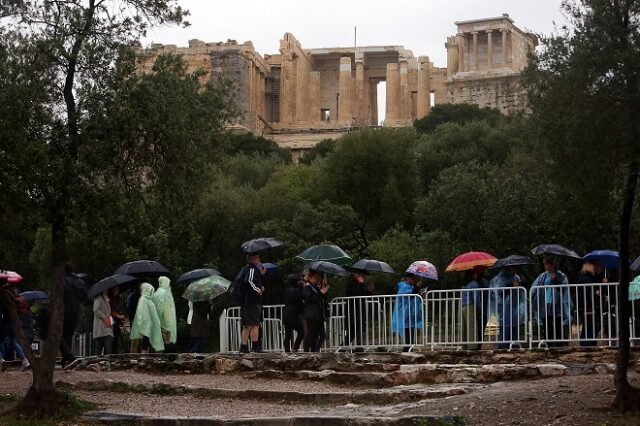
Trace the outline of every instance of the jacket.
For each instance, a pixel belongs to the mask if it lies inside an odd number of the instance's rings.
[[[305,303],[304,308],[304,318],[308,320],[324,321],[325,317],[325,309],[324,307],[325,299],[319,288],[308,282],[305,285],[303,290]]]
[[[64,284],[63,301],[65,314],[70,313],[80,314],[81,307],[81,302],[87,300],[87,296],[85,284],[77,275],[71,273],[64,276]]]
[[[294,282],[284,290],[284,301],[283,320],[290,322],[294,322],[299,321],[299,317],[304,313],[304,303],[303,292],[298,283],[299,282]]]
[[[112,326],[107,326],[104,322],[105,319],[111,316],[111,308],[108,299],[104,295],[100,294],[94,299],[93,306],[93,312],[94,316],[93,321],[93,339],[97,338],[114,335]]]
[[[262,276],[259,269],[254,264],[248,264],[243,279],[243,285],[244,305],[262,305],[262,296],[259,292],[263,287]]]
[[[208,301],[202,301],[193,303],[193,314],[189,334],[191,338],[208,338],[209,332],[209,323],[208,316],[210,309],[210,305]]]
[[[175,304],[171,290],[169,278],[163,276],[159,278],[159,288],[153,293],[152,300],[157,310],[158,316],[160,320],[161,328],[169,333],[169,343],[176,343],[177,337],[177,328]]]

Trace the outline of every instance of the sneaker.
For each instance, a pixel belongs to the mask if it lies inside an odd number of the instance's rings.
[[[27,358],[23,358],[22,363],[21,371],[24,371],[30,368],[30,364]]]
[[[252,342],[252,349],[251,347],[252,352],[256,353],[260,353],[263,352],[260,342]]]
[[[241,344],[240,348],[239,353],[249,353],[249,348],[248,344],[244,345],[245,344]]]

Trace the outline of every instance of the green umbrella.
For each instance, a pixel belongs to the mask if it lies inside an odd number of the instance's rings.
[[[340,266],[345,266],[353,264],[353,259],[343,250],[339,247],[335,245],[328,245],[325,244],[321,245],[315,245],[305,250],[295,258],[306,263],[319,260],[320,261],[325,261],[333,263]]]
[[[194,302],[204,301],[213,299],[225,293],[229,288],[232,282],[219,275],[214,275],[192,282],[185,291],[182,297],[189,301]]]

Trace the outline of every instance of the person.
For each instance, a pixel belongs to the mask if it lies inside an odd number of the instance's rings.
[[[399,334],[402,338],[405,345],[403,351],[408,352],[411,345],[417,343],[417,335],[416,330],[424,328],[423,313],[423,307],[419,296],[406,296],[409,295],[414,295],[419,292],[420,284],[419,280],[413,274],[406,274],[401,281],[397,282],[397,295],[395,304],[392,315],[392,331]]]
[[[112,353],[113,331],[113,319],[111,316],[111,308],[109,301],[108,291],[106,290],[94,298],[93,311],[94,316],[93,321],[93,339],[95,342],[95,355],[108,355]]]
[[[154,288],[150,283],[142,283],[140,287],[140,297],[136,311],[134,321],[131,330],[131,339],[142,340],[140,345],[141,353],[148,353],[151,347],[158,352],[163,351],[165,347],[162,335],[160,321],[156,308],[152,300]]]
[[[121,303],[120,292],[119,286],[115,286],[110,289],[108,293],[109,302],[111,310],[111,316],[113,319],[113,336],[112,349],[111,353],[115,354],[119,353],[119,343],[121,339],[121,328],[125,317],[120,308]]]
[[[509,266],[501,270],[489,283],[489,288],[503,288],[503,290],[491,290],[492,307],[497,311],[497,317],[499,328],[498,341],[503,342],[498,344],[498,349],[509,349],[512,342],[518,340],[520,336],[519,331],[520,324],[524,323],[525,319],[525,311],[526,297],[515,290],[505,289],[511,287],[517,287],[521,285],[521,279],[518,274],[518,266]]]
[[[16,305],[17,314],[21,317],[20,311],[26,302],[24,299],[20,298],[22,303],[18,306],[15,300],[19,297],[15,283],[10,283],[5,279],[0,279],[0,289],[3,293],[0,298],[0,370],[4,370],[4,361],[13,356],[14,352],[16,357],[22,360],[22,370],[29,368],[29,362],[24,353],[23,349],[17,341],[13,326],[13,322],[10,315],[9,308],[4,302],[4,300],[13,300]]]
[[[284,343],[285,352],[298,352],[304,337],[304,332],[301,319],[303,313],[304,305],[303,292],[301,286],[301,280],[297,275],[293,274],[287,278],[287,285],[284,292],[283,325],[285,330]],[[292,348],[293,332],[296,331],[296,337]]]
[[[261,258],[259,253],[251,253],[247,255],[247,264],[243,273],[242,286],[243,301],[241,306],[242,328],[241,339],[240,353],[249,353],[249,340],[251,343],[251,350],[254,352],[262,352],[259,341],[259,330],[262,311],[262,297],[264,290],[262,278],[263,273],[260,268],[261,264]]]
[[[461,310],[462,322],[461,326],[462,334],[462,339],[467,342],[462,348],[469,350],[480,349],[481,344],[475,342],[483,336],[478,336],[478,330],[482,327],[478,320],[482,315],[483,307],[482,303],[483,295],[478,291],[461,291]],[[462,289],[471,290],[481,288],[479,273],[480,269],[475,268],[465,272],[465,284]]]
[[[356,271],[352,271],[345,287],[345,297],[354,299],[348,299],[346,306],[345,317],[345,338],[343,346],[350,346],[355,339],[356,345],[363,345],[363,330],[366,326],[366,317],[363,316],[365,299],[363,297],[369,296],[373,294],[373,286],[365,284],[365,272]]]
[[[577,288],[576,300],[575,300],[578,317],[578,319],[582,326],[580,337],[580,345],[586,347],[597,346],[597,341],[588,339],[596,339],[601,329],[602,308],[601,287],[588,284],[604,282],[602,277],[598,277],[598,270],[595,264],[590,262],[585,262],[582,266],[578,279],[578,284],[585,284]]]
[[[60,349],[62,366],[63,368],[75,359],[72,349],[73,347],[73,340],[81,310],[81,303],[87,299],[86,288],[84,281],[75,274],[74,265],[68,261],[65,265],[63,300],[64,310],[62,334],[59,349]]]
[[[206,346],[209,333],[209,313],[211,306],[211,301],[199,301],[197,302],[193,302],[192,307],[192,312],[189,336],[190,338],[189,352],[194,353],[202,353]]]
[[[305,301],[304,310],[304,317],[307,324],[307,333],[305,334],[303,346],[305,352],[318,352],[320,348],[320,337],[324,328],[325,314],[325,296],[328,291],[329,287],[325,277],[321,284],[319,272],[314,270],[309,270],[303,292]]]
[[[547,341],[548,346],[563,346],[561,340],[567,339],[569,335],[568,327],[570,327],[571,321],[571,313],[572,305],[567,288],[541,288],[544,287],[568,284],[568,278],[564,273],[558,270],[554,258],[550,257],[545,257],[543,263],[545,271],[540,274],[534,281],[530,293],[533,319],[538,325],[538,331],[542,325],[542,333]]]
[[[177,340],[177,328],[175,304],[170,285],[170,279],[165,276],[161,276],[158,281],[159,283],[159,287],[153,295],[152,299],[157,311],[161,326],[163,337],[165,344],[175,344]]]
[[[128,296],[126,300],[125,307],[126,313],[129,320],[130,325],[133,326],[134,321],[139,299],[140,299],[140,284],[137,284],[134,289]],[[130,353],[138,353],[140,345],[140,340],[136,339],[130,338]]]

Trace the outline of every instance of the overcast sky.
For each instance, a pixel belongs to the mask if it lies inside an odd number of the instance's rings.
[[[186,46],[189,39],[197,38],[206,42],[216,42],[234,38],[237,42],[251,41],[260,54],[278,53],[279,41],[285,32],[292,32],[305,48],[352,46],[354,41],[354,26],[357,26],[357,44],[361,46],[372,45],[401,45],[413,51],[415,56],[426,55],[439,67],[446,67],[446,51],[444,45],[447,36],[456,34],[455,21],[493,17],[507,12],[521,29],[539,33],[548,34],[553,31],[553,22],[562,23],[563,19],[559,11],[560,0],[375,0],[232,0],[222,1],[200,0],[180,0],[180,4],[191,12],[191,26],[183,29],[174,27],[153,29],[143,41],[144,45],[152,42]]]

